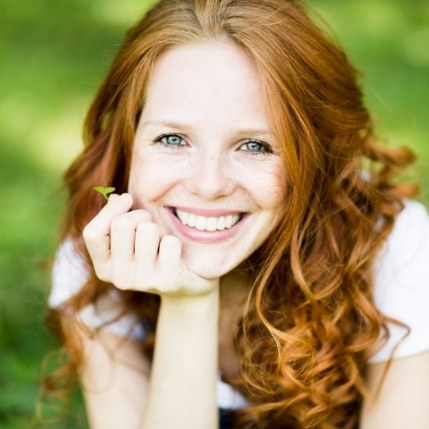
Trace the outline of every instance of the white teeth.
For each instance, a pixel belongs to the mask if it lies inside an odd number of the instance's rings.
[[[187,225],[191,227],[195,227],[196,226],[197,216],[195,214],[189,213],[188,216],[188,220]]]
[[[217,230],[222,231],[220,230],[228,229],[235,225],[239,221],[240,217],[239,215],[232,215],[217,217],[207,217],[201,216],[186,212],[176,209],[175,212],[180,221],[185,225],[195,228],[201,231],[208,231],[213,232]]]
[[[209,231],[216,231],[218,222],[218,218],[212,217],[211,217],[207,220],[206,229]]]
[[[225,217],[220,217],[222,218],[218,218],[217,226],[217,230],[221,230],[225,229],[226,225]]]
[[[189,219],[190,215],[189,213],[183,212],[182,215],[182,221],[184,224],[188,224],[189,223]]]
[[[205,230],[206,228],[206,218],[200,217],[202,216],[197,216],[196,224],[195,228],[199,230]]]

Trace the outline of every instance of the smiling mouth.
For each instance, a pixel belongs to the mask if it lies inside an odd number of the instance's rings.
[[[240,214],[212,217],[197,215],[196,214],[184,211],[174,208],[173,212],[177,219],[184,225],[191,228],[201,231],[213,232],[218,231],[222,231],[230,229],[236,225],[244,216]]]

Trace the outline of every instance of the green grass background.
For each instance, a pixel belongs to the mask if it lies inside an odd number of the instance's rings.
[[[62,172],[81,148],[81,124],[90,101],[127,29],[149,2],[132,0],[40,0],[28,2],[0,0],[0,222],[0,428],[19,429],[34,427],[34,410],[40,378],[40,367],[43,357],[57,345],[44,326],[45,302],[49,287],[47,264],[53,253],[58,220],[64,203],[64,195],[58,192]],[[330,30],[346,48],[354,64],[362,71],[367,103],[374,113],[379,134],[392,146],[407,145],[413,148],[420,157],[406,175],[423,187],[421,200],[429,206],[429,148],[427,142],[429,122],[429,3],[425,0],[310,0],[309,4],[328,22]],[[52,426],[56,428],[86,428],[85,418],[80,398],[76,396],[73,417]]]

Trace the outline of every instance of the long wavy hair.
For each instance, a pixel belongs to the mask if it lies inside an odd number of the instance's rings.
[[[175,46],[215,39],[236,44],[252,59],[262,80],[271,125],[280,142],[287,179],[283,216],[266,242],[247,261],[255,279],[235,335],[235,344],[240,366],[240,377],[229,381],[249,398],[250,406],[239,413],[237,426],[244,428],[356,428],[360,405],[365,395],[365,366],[371,349],[388,337],[387,318],[375,307],[373,299],[373,264],[394,223],[395,217],[403,208],[402,199],[415,196],[417,189],[412,185],[393,183],[394,176],[414,159],[410,150],[384,148],[374,135],[370,116],[363,103],[356,70],[350,65],[344,52],[315,24],[298,0],[160,0],[128,34],[92,104],[85,122],[85,149],[64,175],[70,198],[62,224],[61,241],[70,237],[87,264],[90,277],[85,287],[58,312],[51,311],[51,326],[55,319],[70,361],[57,375],[57,380],[82,364],[82,346],[72,328],[73,315],[88,304],[93,304],[113,286],[97,280],[82,239],[82,230],[103,206],[103,199],[94,195],[93,186],[112,185],[121,193],[127,191],[132,146],[139,116],[145,101],[145,88],[158,56]],[[160,297],[145,293],[120,291],[124,312],[132,312],[150,322],[155,332]],[[143,344],[150,355],[154,339],[153,331]]]

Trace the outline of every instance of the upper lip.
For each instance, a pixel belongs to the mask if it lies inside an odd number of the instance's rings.
[[[232,215],[240,215],[244,212],[242,212],[235,210],[224,209],[218,208],[220,209],[213,209],[199,208],[179,206],[170,206],[171,209],[175,210],[177,209],[181,211],[207,217],[218,217]]]

